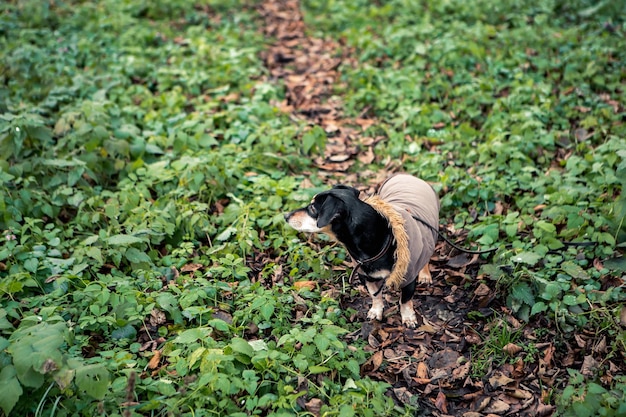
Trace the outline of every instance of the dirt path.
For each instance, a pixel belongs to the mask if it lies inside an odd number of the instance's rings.
[[[320,175],[334,176],[340,174],[343,182],[355,185],[367,183],[363,179],[380,180],[388,173],[367,171],[355,175],[345,172],[358,160],[364,163],[371,163],[375,158],[374,147],[381,138],[372,138],[364,134],[365,130],[377,121],[365,117],[349,118],[342,113],[342,99],[334,94],[334,90],[340,85],[339,65],[352,62],[353,51],[331,39],[320,39],[307,36],[298,0],[264,1],[259,7],[259,12],[265,19],[265,35],[277,40],[262,56],[271,75],[271,80],[280,80],[286,87],[286,99],[276,105],[295,119],[304,120],[310,127],[317,126],[322,127],[328,138],[324,156],[315,158],[314,163],[320,170]]]
[[[388,382],[392,387],[387,394],[398,402],[418,405],[420,415],[477,417],[499,415],[530,416],[545,416],[554,414],[552,391],[567,374],[562,365],[585,371],[585,361],[598,362],[592,356],[585,356],[584,347],[590,347],[597,342],[588,335],[581,334],[579,346],[571,346],[565,342],[555,342],[554,329],[543,329],[541,321],[522,325],[499,303],[495,291],[477,277],[480,264],[478,257],[470,257],[453,251],[441,242],[431,263],[435,285],[417,289],[415,305],[420,325],[414,330],[406,329],[400,323],[397,305],[398,294],[386,294],[388,307],[383,323],[373,323],[366,320],[365,313],[369,307],[369,298],[364,290],[358,297],[343,296],[342,304],[360,312],[351,319],[362,324],[362,330],[347,337],[349,341],[365,340],[373,356],[361,367],[362,375]],[[298,0],[273,0],[262,2],[258,9],[265,20],[265,35],[277,41],[262,55],[273,79],[286,85],[286,99],[277,105],[292,118],[306,121],[309,126],[322,126],[329,138],[324,156],[314,160],[321,174],[340,178],[349,185],[376,184],[395,169],[388,166],[378,172],[346,173],[357,159],[367,164],[377,159],[375,145],[381,139],[364,136],[365,129],[378,121],[371,119],[345,117],[342,111],[342,100],[332,93],[339,84],[341,65],[352,64],[353,50],[332,40],[314,38],[307,35]]]

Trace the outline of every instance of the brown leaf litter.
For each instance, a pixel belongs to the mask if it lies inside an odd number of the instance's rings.
[[[275,43],[262,53],[262,57],[270,73],[271,80],[281,80],[286,89],[285,100],[274,105],[293,118],[304,121],[310,126],[319,126],[323,128],[328,138],[324,154],[315,158],[313,163],[325,174],[343,173],[353,166],[357,159],[366,164],[375,161],[374,145],[382,139],[369,137],[364,134],[367,128],[375,124],[375,120],[364,117],[350,118],[344,116],[342,110],[342,100],[332,92],[340,85],[340,65],[350,63],[354,60],[352,50],[332,39],[320,39],[307,36],[299,2],[295,0],[264,1],[258,5],[259,12],[265,19],[264,31],[266,36],[276,39]]]

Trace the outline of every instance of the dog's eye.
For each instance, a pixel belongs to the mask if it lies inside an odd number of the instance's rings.
[[[315,207],[312,204],[307,207],[307,211],[310,216],[315,217],[317,216],[317,211]]]

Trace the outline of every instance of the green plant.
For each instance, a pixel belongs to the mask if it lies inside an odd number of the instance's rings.
[[[568,368],[568,372],[570,376],[569,383],[558,397],[557,402],[560,414],[566,416],[574,416],[578,417],[593,416],[619,416],[626,413],[626,379],[622,376],[617,376],[608,389],[601,384],[597,382],[587,380],[582,374]]]
[[[486,327],[489,333],[481,336],[481,343],[477,345],[473,346],[471,359],[472,369],[472,373],[475,377],[482,378],[492,366],[496,368],[512,358],[504,349],[507,345],[516,343],[521,335],[521,330],[514,330],[504,321],[500,318],[496,318],[489,323]],[[529,357],[532,353],[532,347],[527,346]]]

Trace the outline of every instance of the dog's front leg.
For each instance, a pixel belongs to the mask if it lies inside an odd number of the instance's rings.
[[[375,319],[379,321],[383,320],[382,319],[384,305],[382,292],[380,290],[384,282],[383,280],[372,280],[374,281],[366,280],[366,286],[368,291],[372,298],[372,306],[369,311],[367,315],[367,319]]]

